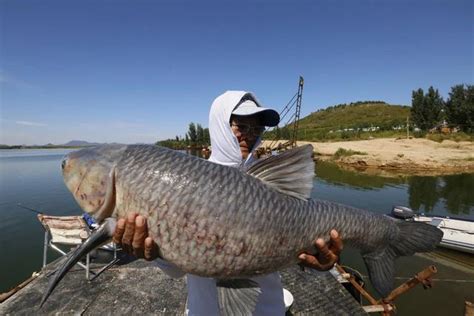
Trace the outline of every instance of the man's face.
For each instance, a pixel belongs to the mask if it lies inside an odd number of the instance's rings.
[[[258,137],[262,134],[264,130],[264,125],[262,127],[258,116],[239,116],[233,115],[231,118],[231,127],[234,134],[237,138],[239,143],[242,156],[243,159],[246,159],[253,148],[256,142]]]

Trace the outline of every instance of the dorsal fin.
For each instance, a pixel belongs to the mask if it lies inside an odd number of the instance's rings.
[[[303,146],[294,148],[277,155],[258,161],[249,167],[245,172],[257,178],[281,192],[301,199],[309,199],[313,185],[314,171],[314,162],[312,158],[313,149],[312,145],[305,145]]]

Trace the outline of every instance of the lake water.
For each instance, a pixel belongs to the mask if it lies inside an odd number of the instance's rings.
[[[2,256],[0,263],[0,293],[8,290],[30,276],[33,271],[37,271],[41,269],[44,231],[35,214],[17,206],[19,203],[50,215],[81,215],[80,209],[63,183],[60,168],[61,157],[71,150],[48,149],[46,150],[0,150],[0,252]],[[392,178],[364,175],[359,173],[344,171],[331,164],[319,163],[317,166],[312,197],[335,201],[381,213],[388,213],[394,205],[405,205],[421,212],[474,219],[474,174],[436,177],[400,177]],[[434,256],[419,256],[408,258],[403,258],[397,262],[397,282],[401,283],[432,263],[438,267],[434,289],[425,292],[420,286],[403,295],[396,303],[400,315],[409,315],[417,313],[428,313],[432,315],[462,314],[465,299],[474,300],[474,257],[447,251],[437,251]],[[342,256],[343,263],[359,270],[363,275],[367,274],[360,257],[354,250],[347,249]]]

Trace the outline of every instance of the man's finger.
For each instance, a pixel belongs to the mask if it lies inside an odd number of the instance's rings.
[[[313,268],[318,270],[322,270],[323,267],[321,265],[317,259],[317,258],[311,255],[303,253],[299,255],[299,259],[301,260],[300,264],[304,266]]]
[[[134,256],[138,258],[143,258],[144,256],[144,247],[145,239],[147,236],[147,228],[146,221],[144,217],[139,215],[135,219],[135,227],[133,239],[132,243],[133,251]]]
[[[159,257],[159,253],[157,244],[155,243],[151,237],[147,237],[145,240],[144,258],[149,261],[152,260],[153,260]]]
[[[126,221],[125,230],[122,240],[122,247],[126,253],[133,254],[132,243],[134,234],[135,226],[135,219],[137,215],[136,213],[130,213],[127,217]]]
[[[343,249],[343,242],[341,237],[337,231],[336,230],[332,230],[330,233],[330,239],[331,237],[329,249],[338,257]]]
[[[315,244],[319,252],[317,259],[317,260],[321,267],[321,270],[327,270],[331,268],[337,261],[338,260],[338,256],[333,253],[328,247],[326,243],[321,239],[317,239],[319,240],[316,240]]]
[[[331,257],[331,252],[328,247],[326,243],[320,238],[315,241],[315,244],[319,254],[318,257],[323,258],[321,259],[329,260]]]
[[[122,239],[124,234],[125,228],[125,219],[121,218],[117,221],[117,223],[113,237],[113,242],[118,245],[122,245]]]

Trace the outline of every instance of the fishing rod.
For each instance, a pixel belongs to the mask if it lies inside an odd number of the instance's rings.
[[[43,213],[39,211],[37,211],[29,207],[25,206],[20,203],[17,203],[17,206],[24,209],[28,210],[37,214],[41,214],[42,215]]]

